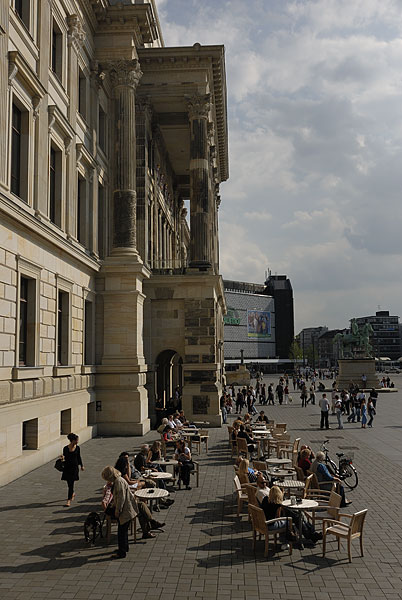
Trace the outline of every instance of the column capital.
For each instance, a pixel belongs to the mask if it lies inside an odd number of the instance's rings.
[[[191,96],[186,96],[187,108],[190,120],[193,119],[207,119],[211,108],[211,96],[208,92],[208,94],[198,94]]]
[[[134,90],[136,89],[143,74],[140,67],[139,61],[135,59],[128,60],[122,59],[121,60],[102,62],[102,69],[108,72],[110,78],[111,84],[113,88],[120,87],[130,87]]]

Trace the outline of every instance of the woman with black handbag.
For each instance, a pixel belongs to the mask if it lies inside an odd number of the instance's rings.
[[[67,437],[70,443],[63,448],[64,466],[61,479],[67,482],[68,490],[68,498],[65,506],[70,508],[71,502],[75,497],[74,482],[79,480],[79,466],[83,472],[84,468],[78,444],[79,437],[75,433],[70,433]]]

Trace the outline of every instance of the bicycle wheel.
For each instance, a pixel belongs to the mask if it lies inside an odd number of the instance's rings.
[[[341,467],[340,477],[344,482],[346,486],[350,489],[355,489],[358,484],[358,475],[356,470],[354,466],[349,464],[347,464]]]

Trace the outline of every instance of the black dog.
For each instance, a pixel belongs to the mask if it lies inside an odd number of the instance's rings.
[[[92,544],[96,544],[95,543],[96,538],[100,535],[101,538],[103,538],[102,527],[102,523],[99,515],[95,512],[91,512],[87,517],[84,524],[84,534],[86,542],[92,541]]]

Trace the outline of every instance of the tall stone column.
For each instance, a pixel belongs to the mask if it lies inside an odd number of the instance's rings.
[[[147,391],[145,387],[147,367],[144,356],[143,341],[144,307],[143,281],[149,277],[150,273],[143,263],[137,249],[136,222],[136,128],[135,101],[136,89],[142,74],[137,59],[112,61],[102,64],[101,71],[109,73],[114,99],[114,108],[110,121],[114,131],[113,146],[113,219],[112,250],[103,263],[98,278],[97,287],[103,302],[103,315],[99,323],[103,345],[101,364],[97,366],[96,385],[96,397],[100,407],[97,414],[98,433],[102,435],[142,435],[149,430],[148,405]]]
[[[138,59],[112,61],[102,66],[108,72],[113,89],[114,101],[115,133],[114,148],[114,182],[112,255],[133,253],[137,254],[136,243],[136,129],[135,104],[135,92],[142,75]]]
[[[211,245],[209,240],[210,226],[209,177],[208,146],[208,116],[210,109],[210,94],[198,95],[187,98],[187,105],[190,123],[190,254],[190,267],[196,268],[207,269],[212,267]]]

